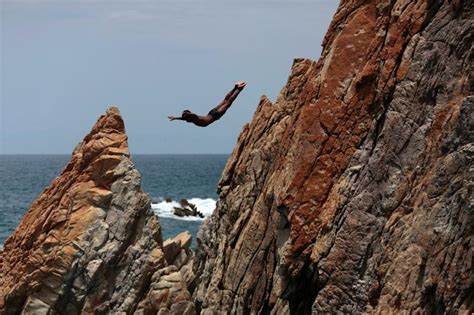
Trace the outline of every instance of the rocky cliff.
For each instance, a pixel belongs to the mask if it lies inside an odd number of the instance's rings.
[[[403,0],[342,0],[324,41],[322,58],[318,61],[295,59],[288,82],[274,104],[263,96],[251,123],[244,126],[218,186],[219,200],[216,210],[199,231],[198,247],[193,262],[189,248],[190,236],[185,233],[163,243],[158,221],[150,207],[150,199],[140,188],[140,176],[131,161],[123,122],[116,107],[108,110],[74,151],[69,164],[33,204],[5,245],[0,258],[0,314],[74,314],[83,313],[192,314],[197,310],[204,314],[235,313],[239,314],[374,313],[474,313],[473,239],[474,213],[472,203],[474,140],[474,82],[473,69],[474,5],[473,1]]]
[[[123,121],[117,108],[111,108],[97,122],[91,131],[75,149],[69,163],[47,189],[37,198],[16,229],[6,242],[0,263],[0,314],[24,314],[133,313],[156,313],[160,310],[173,314],[194,314],[194,306],[179,268],[186,264],[190,237],[182,236],[177,241],[170,240],[173,246],[163,246],[159,222],[151,209],[149,197],[140,189],[140,176],[131,161]]]
[[[194,267],[198,279],[194,295],[197,307],[205,314],[224,313],[325,314],[337,311],[347,313],[389,313],[412,312],[432,314],[474,312],[473,240],[472,171],[474,148],[472,41],[474,34],[474,1],[404,0],[366,1],[342,0],[324,40],[322,58],[318,61],[295,59],[288,82],[274,104],[263,96],[252,121],[244,127],[219,183],[220,200],[214,214],[201,229]]]

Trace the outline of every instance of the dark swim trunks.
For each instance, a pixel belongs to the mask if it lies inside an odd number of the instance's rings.
[[[215,121],[216,120],[217,120],[221,118],[222,116],[223,115],[216,110],[217,109],[211,109],[213,110],[209,111],[208,115],[211,115]]]

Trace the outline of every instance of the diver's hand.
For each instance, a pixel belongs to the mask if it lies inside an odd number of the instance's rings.
[[[168,116],[168,119],[171,121],[175,120],[178,118],[174,116]]]
[[[246,85],[246,82],[244,81],[238,81],[235,85],[235,87],[239,89],[243,89]]]

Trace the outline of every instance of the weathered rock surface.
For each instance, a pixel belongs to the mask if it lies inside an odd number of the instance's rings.
[[[273,105],[263,96],[251,123],[244,127],[219,183],[220,198],[214,215],[208,219],[199,234],[194,270],[198,278],[194,296],[198,307],[205,315],[220,312],[242,313],[301,314],[306,313],[329,314],[337,311],[347,313],[389,313],[412,312],[432,314],[474,312],[473,238],[474,212],[472,202],[474,139],[474,82],[473,69],[474,1],[403,0],[370,1],[342,0],[325,39],[320,61],[295,59],[288,82]]]
[[[175,266],[169,266],[164,256],[159,223],[151,208],[149,197],[140,189],[140,176],[130,158],[124,124],[117,108],[111,108],[97,122],[92,130],[76,148],[69,163],[62,172],[32,205],[13,234],[5,242],[1,266],[0,314],[16,314],[21,312],[26,314],[131,313],[156,313],[156,294],[164,293],[158,289],[148,296],[151,284],[165,282]],[[158,305],[162,312],[173,314],[194,314],[194,305],[179,273],[170,280],[165,294],[171,287],[176,295],[167,303]]]
[[[179,234],[174,238],[166,240],[163,244],[164,257],[168,263],[168,267],[161,269],[153,275],[150,286],[138,308],[145,314],[186,314],[190,315],[196,313],[194,304],[191,302],[192,298],[188,288],[194,288],[194,281],[195,277],[192,271],[192,253],[189,247],[191,243],[192,237],[187,231]]]

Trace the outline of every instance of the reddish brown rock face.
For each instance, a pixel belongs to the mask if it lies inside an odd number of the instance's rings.
[[[472,49],[474,4],[468,1],[393,1],[342,1],[325,38],[322,56],[318,62],[300,59],[295,60],[288,82],[274,104],[263,96],[251,123],[244,127],[219,183],[220,198],[216,212],[200,232],[200,242],[194,267],[199,279],[194,294],[199,307],[205,312],[222,311],[275,313],[330,313],[337,311],[353,313],[473,311],[472,278],[473,213],[470,204],[471,193],[469,186],[473,153],[473,102]]]
[[[177,267],[168,265],[164,257],[159,223],[151,208],[149,197],[140,189],[140,176],[130,159],[123,121],[117,108],[111,108],[97,122],[91,131],[75,149],[69,163],[47,189],[37,198],[16,229],[6,242],[0,263],[1,271],[0,314],[39,314],[118,313],[123,312],[156,313],[159,309],[176,314],[194,314],[194,304]],[[152,280],[158,284],[167,282],[159,288],[149,287]],[[164,301],[155,302],[159,295],[168,296]],[[188,262],[181,259],[181,266]],[[162,280],[167,275],[169,281]]]

